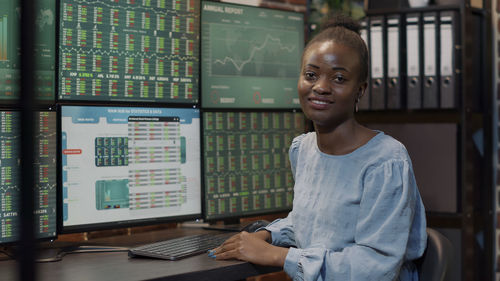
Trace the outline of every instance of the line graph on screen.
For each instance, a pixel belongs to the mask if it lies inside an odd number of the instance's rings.
[[[297,75],[297,64],[300,59],[298,44],[299,40],[297,32],[293,32],[280,29],[271,29],[267,28],[230,25],[221,25],[213,22],[208,30],[210,39],[209,50],[211,63],[210,68],[211,75],[216,76],[245,76],[266,77],[295,78]],[[213,29],[217,30],[217,33],[209,31]]]

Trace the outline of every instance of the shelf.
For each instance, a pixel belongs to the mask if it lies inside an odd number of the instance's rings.
[[[455,228],[460,229],[462,226],[463,215],[460,213],[438,213],[428,212],[426,213],[427,223],[427,227],[446,228]]]
[[[409,7],[403,8],[394,8],[374,9],[370,9],[366,11],[366,15],[369,16],[381,15],[394,14],[399,14],[416,13],[434,11],[439,11],[460,10],[461,6],[459,5],[432,5],[425,7],[413,8]]]
[[[441,110],[434,110],[430,111],[365,111],[356,113],[356,118],[358,122],[363,123],[459,123],[461,119],[459,112],[452,110],[445,111]]]
[[[453,5],[432,5],[420,8],[400,8],[387,5],[388,8],[367,9],[367,24],[371,23],[370,17],[376,16],[375,22],[383,20],[387,29],[387,21],[397,14],[403,22],[398,25],[403,31],[402,39],[407,35],[405,26],[407,15],[416,14],[420,17],[420,30],[424,29],[426,12],[436,12],[440,17],[444,12],[451,11],[456,15],[453,29],[456,83],[454,88],[456,109],[435,109],[367,111],[361,111],[355,114],[357,121],[367,126],[376,127],[380,124],[393,124],[397,127],[406,124],[449,124],[456,125],[456,135],[449,135],[450,139],[456,146],[456,178],[457,212],[451,213],[426,211],[427,227],[442,229],[452,237],[460,255],[454,269],[459,276],[451,279],[464,281],[481,280],[493,280],[496,257],[499,253],[495,250],[494,207],[494,189],[493,176],[497,169],[493,167],[496,143],[493,143],[493,111],[495,103],[491,88],[493,84],[488,74],[492,67],[492,29],[496,26],[491,24],[491,1],[483,1],[483,8],[471,7],[471,1],[466,0]],[[403,63],[400,74],[405,84],[407,65]],[[408,51],[405,45],[400,45],[400,51],[405,59]],[[420,41],[420,62],[423,63],[423,41]],[[385,64],[388,55],[387,51],[382,55]],[[419,40],[424,40],[424,35],[420,33]],[[388,36],[382,38],[387,45]],[[420,156],[424,159],[428,156],[422,153]],[[448,136],[441,139],[446,143]],[[443,24],[444,20],[439,20],[439,24]],[[478,244],[478,238],[483,242]],[[402,98],[404,104],[404,92]]]

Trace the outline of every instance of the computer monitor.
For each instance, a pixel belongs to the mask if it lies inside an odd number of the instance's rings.
[[[201,8],[202,19],[201,30],[201,54],[202,108],[247,108],[252,109],[301,108],[296,94],[301,61],[301,55],[304,44],[304,22],[303,15],[299,13],[231,4],[202,1]]]
[[[36,121],[34,125],[34,135],[35,139],[34,158],[34,195],[35,237],[38,241],[56,238],[57,215],[56,166],[56,113],[45,111],[36,113]],[[21,112],[2,110],[0,114],[0,237],[0,245],[10,245],[20,241],[20,213],[21,179],[22,175],[21,168]]]
[[[59,100],[68,101],[119,101],[126,102],[133,101],[163,103],[198,103],[199,59],[199,0],[117,1],[95,1],[61,0],[60,4],[59,69]]]
[[[56,34],[55,0],[39,0],[33,2],[36,17],[33,37],[34,41],[33,65],[34,71],[34,89],[37,102],[42,103],[53,103],[55,98],[55,32]],[[20,55],[21,44],[20,40],[21,26],[20,22],[21,16],[21,0],[13,0],[11,1],[3,1],[0,7],[0,102],[3,104],[11,104],[16,102],[20,98],[21,62],[21,53]]]
[[[251,111],[204,111],[203,116],[204,166],[204,184],[205,188],[204,203],[204,220],[209,221],[225,220],[230,221],[241,217],[273,213],[291,210],[293,198],[293,189],[294,183],[288,156],[288,150],[294,137],[305,132],[305,118],[302,112],[282,111],[263,112]]]
[[[200,111],[195,108],[183,108],[87,106],[71,106],[63,105],[60,110],[61,118],[62,208],[61,233],[80,232],[111,228],[115,228],[194,219],[201,217],[201,188]]]

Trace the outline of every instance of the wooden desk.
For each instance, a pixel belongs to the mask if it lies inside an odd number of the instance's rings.
[[[37,280],[65,280],[79,281],[98,280],[122,281],[133,280],[238,280],[253,276],[282,270],[282,268],[257,266],[249,263],[238,261],[217,261],[203,254],[178,261],[169,261],[145,258],[129,258],[127,252],[111,252],[97,253],[81,253],[67,254],[60,262],[37,263]],[[178,228],[131,235],[96,239],[79,245],[93,245],[127,247],[131,247],[151,242],[183,236],[209,232],[207,230],[191,228]],[[13,260],[0,261],[1,280],[17,280],[17,263]],[[54,244],[53,246],[65,246]]]

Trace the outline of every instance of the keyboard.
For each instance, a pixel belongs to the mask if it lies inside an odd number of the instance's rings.
[[[129,249],[128,253],[129,257],[146,257],[170,260],[177,260],[207,252],[209,250],[215,248],[224,242],[226,239],[235,234],[234,232],[224,232],[226,233],[210,234],[204,234],[185,236],[178,238],[161,241],[140,246]]]

